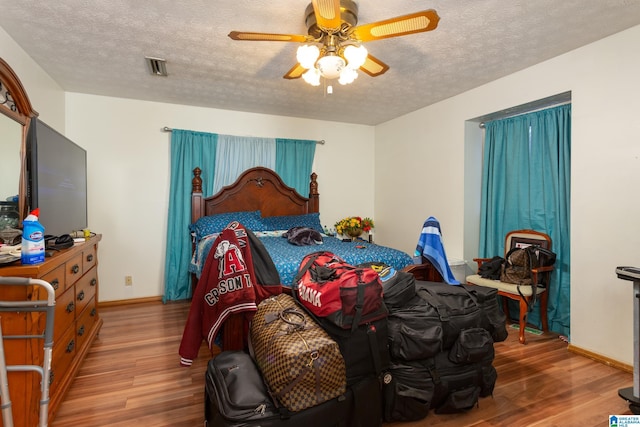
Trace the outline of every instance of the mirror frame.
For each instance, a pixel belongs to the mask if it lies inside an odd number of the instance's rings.
[[[22,224],[22,219],[26,217],[28,205],[27,200],[27,181],[26,158],[26,141],[29,128],[32,119],[39,115],[33,108],[26,92],[20,80],[12,68],[5,62],[3,58],[0,58],[0,80],[10,98],[7,102],[0,104],[0,112],[22,125],[22,137],[20,153],[21,160],[18,195],[19,197],[18,206],[20,217],[20,227]],[[7,105],[10,101],[11,105]]]

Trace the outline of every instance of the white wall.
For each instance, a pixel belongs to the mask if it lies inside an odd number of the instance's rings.
[[[317,146],[314,167],[319,183],[321,220],[328,225],[345,216],[352,215],[373,216],[373,151],[374,127],[354,125],[158,103],[73,93],[68,93],[66,99],[67,112],[66,135],[88,151],[89,221],[90,230],[103,234],[100,250],[100,300],[105,301],[163,295],[164,291],[164,266],[169,188],[170,133],[160,131],[163,126],[224,134],[326,140],[326,144]],[[124,286],[124,276],[133,276],[133,287]],[[357,164],[350,159],[360,159]]]
[[[64,134],[64,119],[65,115],[64,92],[60,86],[30,57],[26,54],[18,44],[0,27],[0,55],[11,67],[19,78],[27,93],[33,107],[39,114],[41,119]]]
[[[633,28],[434,105],[376,127],[375,187],[376,191],[375,212],[379,226],[376,235],[379,241],[409,251],[414,250],[421,223],[430,215],[436,216],[441,222],[448,257],[471,259],[477,246],[477,197],[474,206],[465,205],[464,193],[473,194],[472,184],[479,179],[478,169],[481,153],[476,147],[465,148],[465,130],[471,131],[467,120],[567,91],[572,91],[571,334],[571,344],[627,364],[633,364],[632,283],[616,279],[615,267],[621,265],[640,266],[640,220],[640,198],[634,197],[640,184],[640,64],[640,25]]]

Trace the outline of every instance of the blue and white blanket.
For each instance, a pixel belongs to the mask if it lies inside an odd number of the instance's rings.
[[[449,284],[459,285],[460,283],[454,276],[450,268],[442,241],[441,229],[438,220],[434,217],[429,217],[424,223],[414,256],[419,256],[421,255],[428,259],[440,274],[445,282]]]

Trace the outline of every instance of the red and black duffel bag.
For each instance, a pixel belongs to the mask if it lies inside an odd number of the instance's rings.
[[[307,310],[317,317],[324,318],[344,329],[356,330],[358,326],[386,317],[388,313],[383,301],[383,289],[379,276],[373,269],[358,267],[349,264],[333,253],[326,251],[320,251],[309,254],[303,258],[299,271],[294,282],[295,292],[298,300]]]
[[[352,385],[368,377],[377,377],[380,381],[384,377],[389,364],[387,309],[384,303],[382,285],[378,274],[370,267],[356,267],[347,263],[331,252],[321,251],[307,255],[301,262],[298,275],[294,283],[293,294],[300,304],[329,334],[338,343],[346,364],[347,384]]]

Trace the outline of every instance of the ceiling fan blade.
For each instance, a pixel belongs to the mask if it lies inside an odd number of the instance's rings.
[[[235,40],[246,41],[274,41],[293,42],[297,42],[304,43],[310,41],[310,37],[302,35],[282,34],[265,33],[232,31],[228,35],[231,39]]]
[[[364,42],[428,31],[434,30],[437,26],[440,18],[434,9],[427,10],[372,23],[355,27],[352,34],[359,40]]]
[[[389,68],[389,66],[383,62],[369,54],[366,59],[365,63],[359,68],[370,76],[375,77],[385,73]]]
[[[288,79],[296,79],[301,77],[307,70],[304,68],[298,63],[292,67],[283,77],[283,78]]]
[[[340,29],[341,23],[340,0],[311,0],[316,18],[316,23],[321,29],[330,30]]]

